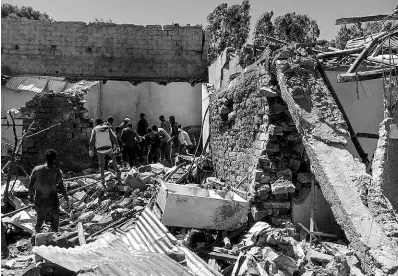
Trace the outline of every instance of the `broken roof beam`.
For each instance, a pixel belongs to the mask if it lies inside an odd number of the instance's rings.
[[[386,76],[391,74],[392,76],[396,76],[397,74],[398,66],[393,67],[395,68],[387,68],[368,71],[351,73],[338,74],[337,77],[337,81],[338,83],[342,83],[356,81],[363,81],[376,79],[383,78],[383,76]]]
[[[362,62],[368,55],[373,48],[379,41],[380,38],[386,34],[384,33],[380,33],[380,34],[374,37],[373,40],[368,43],[359,56],[350,67],[347,72],[348,73],[350,73],[355,72]]]
[[[335,20],[335,25],[353,24],[357,23],[366,22],[377,21],[390,20],[394,19],[394,15],[388,14],[379,14],[381,15],[362,16],[354,17],[340,18]]]
[[[340,50],[331,52],[327,52],[319,54],[317,54],[317,58],[320,59],[325,58],[336,57],[345,56],[351,54],[356,53],[364,49],[362,48],[364,47],[357,47],[359,48],[355,48],[344,50]]]

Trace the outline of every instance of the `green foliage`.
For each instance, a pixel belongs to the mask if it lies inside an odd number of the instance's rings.
[[[274,37],[274,28],[273,24],[271,20],[274,13],[272,11],[270,12],[266,12],[261,15],[258,19],[254,28],[253,41],[254,45],[260,45],[265,43],[265,36]]]
[[[290,42],[311,43],[315,43],[320,34],[320,30],[316,21],[312,19],[307,15],[292,13],[288,13],[284,15],[276,17],[273,24],[271,20],[273,14],[272,10],[271,12],[266,12],[261,15],[257,21],[254,31],[254,43],[260,45],[265,43],[265,36],[273,37],[283,41]]]
[[[391,22],[384,24],[377,22],[368,22],[365,24],[357,23],[347,27],[347,25],[343,25],[338,32],[335,39],[335,43],[336,47],[340,49],[344,49],[347,41],[352,39],[367,36],[371,34],[383,31],[389,30],[392,26]]]
[[[210,34],[209,60],[213,61],[225,48],[230,47],[237,49],[240,49],[246,41],[248,37],[250,29],[250,4],[248,0],[245,0],[240,4],[233,5],[229,7],[226,3],[221,4],[215,8],[213,12],[209,14],[207,18],[208,24],[206,27],[206,31]]]
[[[5,3],[2,3],[1,8],[1,18],[10,19],[15,19],[34,20],[53,21],[53,20],[47,13],[43,13],[37,10],[35,10],[30,6],[26,6],[18,7],[17,5],[13,5]]]

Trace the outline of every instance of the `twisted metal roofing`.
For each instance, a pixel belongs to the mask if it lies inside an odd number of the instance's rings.
[[[149,208],[145,208],[142,212],[134,228],[120,237],[107,233],[101,236],[95,242],[73,248],[66,249],[57,247],[47,246],[34,247],[33,252],[50,261],[77,273],[77,274],[86,276],[99,275],[103,276],[108,275],[175,275],[222,276],[219,272],[213,270],[200,258],[186,247],[178,245],[178,241],[157,218]],[[183,251],[186,258],[187,268],[179,264],[167,256],[168,253]]]
[[[44,246],[34,247],[33,252],[52,262],[57,264],[82,276],[107,275],[148,275],[193,276],[194,274],[190,272],[187,268],[179,264],[164,254],[149,252],[133,251],[124,243],[118,238],[114,239],[115,236],[107,240],[103,238],[92,243],[77,247],[68,249],[50,246]]]

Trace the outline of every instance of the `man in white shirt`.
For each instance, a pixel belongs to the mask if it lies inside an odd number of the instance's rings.
[[[189,148],[193,145],[188,134],[188,133],[183,130],[182,129],[181,125],[178,125],[178,137],[180,144],[180,154],[187,154],[187,148]]]
[[[157,128],[157,132],[159,133],[161,141],[160,147],[160,151],[161,161],[166,160],[171,164],[171,138],[167,131],[165,129],[161,128]],[[155,131],[156,131],[156,127],[155,129],[153,125],[152,130]]]

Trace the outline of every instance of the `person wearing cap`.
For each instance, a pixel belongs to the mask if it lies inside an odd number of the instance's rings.
[[[143,113],[140,114],[140,119],[137,124],[137,133],[139,136],[143,136],[147,134],[148,124],[147,120],[145,118],[145,114]]]
[[[171,129],[170,122],[165,120],[164,114],[163,116],[162,114],[159,118],[159,119],[161,122],[160,127],[166,131],[169,136],[171,132]]]

